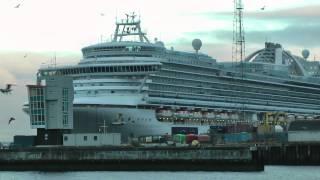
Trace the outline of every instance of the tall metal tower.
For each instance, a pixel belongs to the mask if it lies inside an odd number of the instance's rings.
[[[244,62],[243,62],[245,55],[245,39],[244,35],[243,18],[243,5],[242,0],[234,0],[234,11],[233,30],[233,37],[232,56],[232,64],[235,64],[235,67],[239,67],[241,74],[242,80],[244,77]],[[245,120],[245,106],[243,102],[242,105],[240,109],[240,119],[243,123]],[[239,64],[240,66],[237,65]]]
[[[233,30],[233,37],[232,56],[232,62],[236,64],[240,63],[241,69],[243,68],[243,62],[245,55],[245,39],[244,35],[243,18],[243,5],[242,0],[234,0],[234,11]]]

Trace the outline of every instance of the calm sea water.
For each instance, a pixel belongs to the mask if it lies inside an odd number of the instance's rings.
[[[124,172],[78,172],[54,172],[56,173],[48,172],[0,172],[0,180],[164,180],[181,180],[179,179],[188,180],[190,179],[195,180],[211,180],[215,179],[230,180],[279,180],[283,179],[298,180],[320,180],[320,166],[266,166],[264,172]]]

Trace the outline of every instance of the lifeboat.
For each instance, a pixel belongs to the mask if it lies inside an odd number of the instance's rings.
[[[160,111],[156,114],[159,116],[164,117],[171,117],[173,114],[174,113],[170,110],[158,110]]]
[[[311,116],[307,116],[307,118],[305,119],[309,120],[313,120],[313,117]]]
[[[295,120],[295,116],[291,114],[287,116],[288,120],[292,121]]]
[[[207,112],[205,115],[206,118],[209,119],[215,119],[215,113],[213,112]]]
[[[304,120],[306,118],[302,115],[298,115],[297,117],[296,115],[296,120]]]
[[[230,119],[230,117],[228,113],[221,113],[220,116],[221,114],[221,119],[226,120]]]
[[[181,118],[189,118],[190,117],[190,113],[187,111],[177,111],[175,114],[176,117]]]
[[[117,126],[121,126],[125,124],[125,122],[123,121],[116,121],[112,122],[112,125]]]
[[[203,117],[201,112],[193,112],[193,118],[202,118]]]

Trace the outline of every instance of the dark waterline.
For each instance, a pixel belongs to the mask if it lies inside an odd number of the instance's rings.
[[[0,172],[0,180],[43,180],[41,179],[50,180],[110,180],[123,180],[121,179],[130,180],[160,180],[164,179],[173,180],[178,180],[180,179],[189,180],[187,179],[204,180],[220,179],[227,180],[254,180],[261,179],[266,180],[273,179],[277,180],[282,179],[286,180],[287,179],[294,180],[303,179],[313,180],[320,179],[320,166],[266,166],[264,172],[124,172],[114,172],[110,171],[100,172],[38,172],[34,171],[30,172]]]

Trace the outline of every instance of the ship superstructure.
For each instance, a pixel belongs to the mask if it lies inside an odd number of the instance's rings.
[[[139,18],[138,20],[134,14],[116,23],[115,35],[111,42],[101,43],[82,48],[83,58],[77,65],[41,68],[38,73],[38,83],[46,76],[55,75],[72,76],[74,88],[74,132],[99,132],[102,123],[107,121],[108,131],[121,132],[124,138],[130,136],[170,134],[174,128],[188,128],[195,133],[206,133],[211,126],[241,123],[252,124],[262,121],[265,112],[282,112],[282,115],[295,119],[317,118],[320,114],[320,94],[319,63],[310,63],[305,59],[293,55],[285,50],[279,44],[267,43],[265,48],[249,55],[245,61],[240,63],[217,63],[215,59],[205,54],[198,52],[183,52],[165,48],[164,43],[160,41],[150,42],[141,30]],[[123,40],[130,37],[136,37],[136,41]]]

